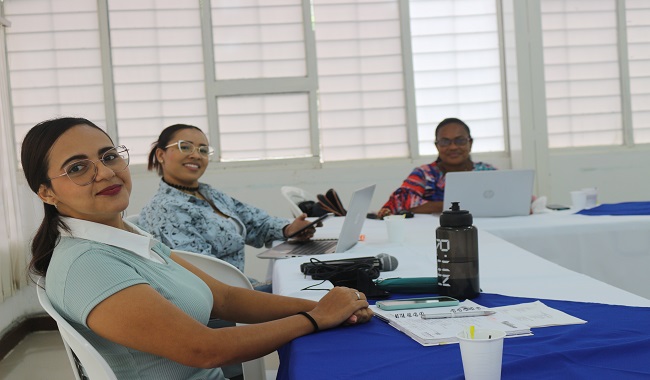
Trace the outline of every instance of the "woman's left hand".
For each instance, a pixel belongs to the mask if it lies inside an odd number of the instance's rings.
[[[298,231],[311,223],[310,221],[306,220],[307,214],[303,213],[298,217],[290,224],[287,227],[284,231],[285,237],[290,236],[297,231]],[[314,226],[310,226],[312,227],[307,228],[294,237],[297,240],[303,241],[311,239],[313,237],[316,230]],[[321,227],[323,223],[319,222],[316,225],[316,227]]]

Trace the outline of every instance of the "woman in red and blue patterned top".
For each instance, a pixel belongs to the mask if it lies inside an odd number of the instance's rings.
[[[472,140],[469,127],[461,120],[454,118],[447,118],[438,125],[435,133],[436,139],[435,144],[439,154],[437,160],[430,164],[426,164],[414,169],[404,182],[391,196],[378,213],[379,218],[389,215],[407,211],[425,214],[438,213],[442,212],[445,184],[445,174],[449,172],[489,170],[497,170],[492,165],[481,162],[472,162],[470,155],[473,140]]]

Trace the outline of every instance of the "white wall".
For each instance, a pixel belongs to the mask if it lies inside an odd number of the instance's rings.
[[[650,147],[646,146],[631,148],[612,148],[599,150],[595,149],[576,152],[553,152],[549,154],[550,182],[553,201],[559,203],[570,204],[570,191],[588,187],[598,187],[598,203],[615,203],[629,201],[650,201],[650,177],[647,163],[650,162]]]

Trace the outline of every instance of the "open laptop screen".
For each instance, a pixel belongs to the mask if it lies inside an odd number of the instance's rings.
[[[529,215],[532,197],[534,178],[534,170],[498,170],[490,171],[452,172],[446,174],[446,180],[443,210],[449,210],[452,202],[460,202],[460,208],[468,211],[475,217],[497,217]]]

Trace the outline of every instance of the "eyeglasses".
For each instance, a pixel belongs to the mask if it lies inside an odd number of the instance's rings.
[[[441,147],[446,147],[451,146],[452,142],[457,146],[464,146],[473,140],[471,138],[461,137],[456,137],[458,138],[450,139],[444,138],[435,141],[435,144]]]
[[[64,173],[56,177],[48,178],[51,180],[62,177],[67,175],[70,180],[76,184],[81,186],[85,186],[93,182],[97,176],[98,170],[96,162],[88,159],[76,161],[71,163],[64,168]],[[125,170],[129,164],[129,156],[128,149],[124,146],[117,146],[106,151],[98,161],[101,161],[103,165],[115,172],[119,172]]]
[[[173,146],[177,146],[180,152],[186,155],[189,155],[193,153],[198,150],[199,154],[204,157],[208,157],[214,153],[214,147],[204,145],[197,147],[189,141],[180,140],[165,147],[165,149]]]

